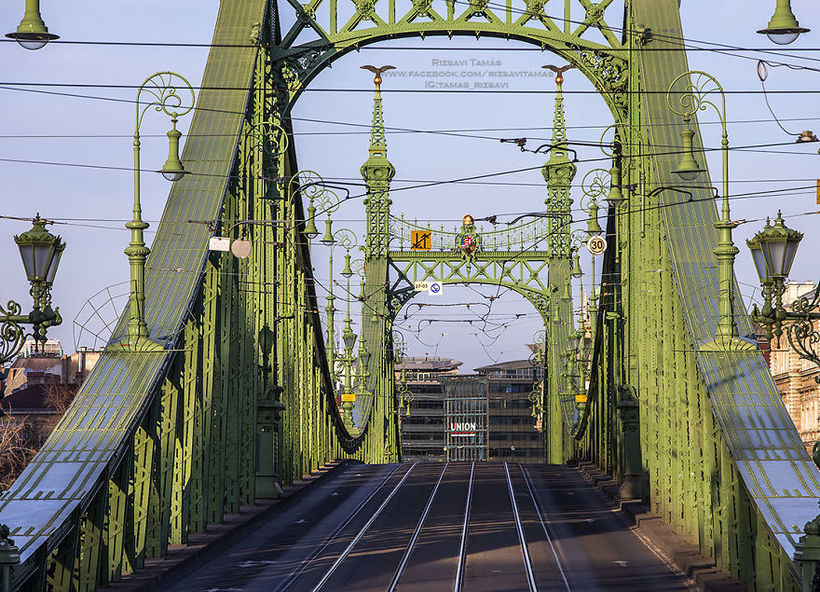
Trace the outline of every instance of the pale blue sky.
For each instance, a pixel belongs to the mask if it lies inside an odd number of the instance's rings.
[[[5,90],[2,82],[52,82],[136,85],[154,71],[172,69],[199,83],[208,49],[53,44],[38,52],[23,51],[13,43],[0,43],[0,158],[121,167],[132,166],[133,105]],[[0,177],[3,181],[0,215],[31,216],[38,211],[45,217],[72,223],[52,227],[69,243],[54,288],[54,299],[64,313],[65,325],[49,332],[73,352],[72,321],[86,300],[105,287],[128,280],[128,264],[122,252],[130,238],[122,225],[130,213],[132,182],[131,172],[0,161]],[[137,1],[43,0],[42,13],[49,28],[66,40],[209,43],[218,5],[214,0]],[[409,94],[386,94],[384,104],[387,125],[418,129],[494,129],[476,133],[493,137],[538,136],[536,131],[499,131],[551,125],[553,102],[537,95]],[[810,0],[793,0],[793,7],[802,25],[816,30],[783,49],[754,32],[767,24],[775,0],[726,0],[716,3],[689,0],[682,7],[685,36],[694,41],[777,50],[767,59],[820,67],[820,50],[790,52],[790,48],[820,48],[820,6]],[[388,134],[389,154],[400,180],[446,179],[539,165],[544,157],[524,153],[499,141],[436,135]],[[313,88],[370,87],[370,74],[358,69],[363,63],[390,63],[405,71],[435,69],[434,59],[497,59],[505,69],[536,70],[543,63],[561,63],[558,57],[538,51],[488,52],[471,47],[527,47],[521,43],[489,40],[432,38],[389,42],[392,47],[461,47],[465,52],[366,49],[346,56],[316,79]],[[517,312],[529,313],[505,329],[475,336],[476,326],[434,323],[419,333],[407,331],[411,354],[436,353],[464,360],[466,368],[527,355],[521,347],[539,326],[531,308],[513,295],[493,304],[501,322]],[[453,184],[435,188],[394,193],[394,212],[457,221],[468,211],[476,215],[535,210],[543,205],[544,188]],[[773,147],[773,152],[732,152],[733,194],[812,185],[820,173],[820,158],[815,145]],[[337,132],[298,137],[300,166],[318,171],[326,178],[357,177],[366,153],[366,134],[338,134],[351,128],[297,122],[296,133]],[[763,123],[730,123],[730,140],[733,146],[782,142],[790,139],[771,121],[761,94],[731,94],[727,97],[729,122],[759,120]],[[358,123],[370,122],[370,95],[310,92],[299,103],[295,116]],[[0,298],[18,300],[28,310],[30,298],[12,236],[28,228],[28,224],[0,219]],[[754,61],[712,52],[691,52],[690,66],[712,72],[728,90],[759,90]],[[734,219],[761,218],[781,207],[787,215],[819,210],[812,189],[780,196],[734,201]],[[772,95],[772,105],[790,130],[813,129],[820,133],[820,105],[815,94],[790,95]],[[612,120],[597,95],[571,95],[566,104],[568,126],[607,126]],[[160,167],[166,157],[165,120],[148,116],[143,127],[143,167]],[[169,187],[158,175],[143,174],[144,217],[156,227]],[[770,69],[769,90],[818,89],[819,72]],[[734,236],[741,249],[737,269],[747,303],[757,282],[744,242],[762,223],[740,225]],[[794,279],[816,279],[816,254],[820,241],[816,235],[805,239],[794,268]],[[22,15],[23,0],[7,0],[0,5],[0,29],[13,31]],[[53,88],[54,91],[133,99],[134,90]],[[483,299],[466,289],[449,289],[443,301],[464,302]],[[553,88],[551,79],[512,80],[514,89]],[[337,214],[355,227],[364,214],[358,201]],[[385,88],[420,88],[423,80],[386,78]],[[587,127],[570,132],[571,139],[597,141],[601,131]],[[542,183],[539,171],[499,178],[519,183]],[[318,278],[326,282],[325,247],[314,248]],[[591,85],[572,72],[566,76],[566,90],[589,89]],[[816,217],[804,216],[789,219],[787,224],[808,233]],[[711,124],[702,128],[706,145],[718,146],[719,128]],[[466,309],[442,308],[434,314],[468,318]],[[718,155],[709,156],[713,179],[719,179]],[[597,148],[580,151],[581,158],[598,157]],[[12,137],[19,136],[98,136],[96,137]],[[423,314],[407,325],[415,329]],[[700,121],[716,121],[708,113]]]

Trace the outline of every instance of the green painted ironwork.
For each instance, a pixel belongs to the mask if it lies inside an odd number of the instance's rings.
[[[107,350],[48,441],[11,490],[0,496],[0,511],[22,560],[11,569],[14,589],[89,590],[117,579],[256,498],[277,496],[281,487],[335,457],[380,462],[398,459],[398,403],[393,364],[395,348],[392,320],[409,297],[413,280],[508,286],[533,304],[545,322],[545,391],[541,405],[548,434],[547,460],[590,459],[622,482],[623,497],[644,497],[666,522],[752,590],[796,590],[819,558],[818,527],[800,524],[816,516],[820,475],[803,448],[758,352],[705,348],[729,316],[741,340],[753,334],[738,297],[721,311],[720,294],[733,279],[717,272],[718,219],[710,190],[687,187],[691,201],[671,189],[676,158],[654,148],[679,144],[682,122],[666,106],[664,91],[689,67],[675,39],[683,37],[676,0],[626,0],[623,14],[613,1],[527,2],[523,14],[510,3],[417,1],[405,11],[393,0],[362,1],[343,8],[336,0],[312,0],[305,4],[271,0],[223,0],[183,160],[191,172],[172,188],[145,271],[145,323],[157,351]],[[373,136],[362,173],[368,186],[362,349],[355,435],[338,412],[327,345],[314,286],[308,237],[316,236],[310,178],[298,168],[289,115],[300,94],[324,67],[364,44],[411,36],[485,35],[520,40],[551,51],[576,67],[600,92],[614,120],[603,264],[604,281],[593,300],[590,361],[576,354],[576,368],[561,375],[560,357],[578,335],[566,291],[573,269],[574,235],[566,224],[574,166],[562,148],[560,100],[556,108],[557,131],[544,172],[549,194],[544,214],[503,232],[480,228],[471,217],[451,232],[432,228],[430,253],[407,252],[410,231],[428,228],[390,215],[389,183],[396,169],[388,162],[380,84],[375,84]],[[251,246],[246,258],[208,250],[209,238],[227,233]],[[282,31],[279,11],[297,11],[297,23]],[[125,337],[129,316],[123,316],[111,344]],[[691,144],[698,151],[702,143],[693,117]],[[526,248],[545,236],[549,239],[543,252]],[[608,19],[625,29],[617,36]]]

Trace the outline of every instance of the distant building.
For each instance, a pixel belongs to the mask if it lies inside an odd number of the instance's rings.
[[[462,362],[450,358],[426,357],[406,357],[395,365],[396,379],[399,380],[403,370],[406,380],[406,387],[413,394],[413,399],[404,410],[400,410],[402,459],[409,461],[446,461],[444,388],[439,378],[457,376]]]
[[[770,369],[784,404],[808,450],[812,449],[814,443],[820,441],[820,386],[816,379],[820,378],[820,369],[814,363],[800,357],[798,353],[791,348],[785,331],[778,343],[776,338],[769,343],[762,337],[761,348],[767,356]],[[813,298],[816,287],[813,283],[788,282],[782,299],[788,310],[791,303],[801,297]],[[820,329],[815,321],[815,330]]]
[[[61,384],[79,387],[93,368],[100,356],[100,351],[89,351],[85,347],[69,356],[51,353],[47,351],[22,355],[16,359],[8,369],[8,374],[4,383],[3,394],[8,396],[27,387],[42,384]]]
[[[489,456],[491,460],[526,462],[543,462],[545,453],[545,442],[539,419],[533,416],[533,404],[529,396],[534,390],[538,389],[543,378],[543,366],[534,365],[528,360],[517,360],[476,368],[477,373],[488,380]]]
[[[413,399],[400,413],[401,429],[402,459],[410,461],[471,461],[496,460],[534,462],[544,459],[544,437],[536,426],[536,419],[532,414],[530,394],[541,379],[541,370],[532,366],[528,360],[508,362],[477,368],[475,375],[459,375],[457,369],[462,363],[448,358],[406,358],[403,363],[396,365],[397,380],[404,368],[407,388],[413,395]]]
[[[29,337],[25,342],[20,356],[27,357],[31,357],[35,356],[44,357],[59,357],[63,355],[63,350],[60,341],[51,339],[44,342],[40,343]]]

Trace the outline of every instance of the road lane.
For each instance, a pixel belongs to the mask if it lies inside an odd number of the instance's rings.
[[[338,527],[352,517],[348,528],[360,528],[372,512],[409,467],[396,465],[350,465],[343,470],[329,476],[305,491],[236,542],[217,549],[203,557],[201,564],[177,581],[157,587],[178,592],[195,592],[213,589],[240,589],[246,592],[257,590],[271,592],[278,589],[287,579],[305,566],[303,562],[324,545]],[[324,551],[331,554],[345,544],[344,533],[339,534]],[[309,563],[298,579],[302,580],[313,570],[322,568],[321,557]],[[356,513],[357,508],[371,496],[370,500]]]
[[[469,592],[523,592],[530,591],[521,540],[531,560],[531,573],[537,590],[544,592],[643,592],[682,592],[690,588],[633,533],[595,490],[571,467],[493,463],[432,463],[414,465],[351,465],[328,477],[282,507],[239,541],[230,543],[203,558],[201,566],[173,585],[155,587],[180,592],[228,591],[239,592],[303,592],[317,589],[335,592],[385,592],[404,557],[407,562],[395,588],[401,592],[449,592],[454,590],[469,492],[472,488],[466,535],[462,590]],[[513,513],[513,498],[520,518],[518,527]],[[417,531],[425,508],[429,513]],[[415,534],[415,544],[407,551]]]
[[[428,517],[416,543],[398,587],[399,592],[448,592],[452,590],[456,571],[466,502],[472,464],[468,463],[450,463]]]
[[[321,589],[326,591],[347,590],[355,590],[359,592],[383,592],[387,589],[414,532],[419,518],[445,465],[436,463],[418,465],[384,510],[371,525],[349,555],[341,564]]]
[[[531,477],[543,517],[558,549],[562,564],[567,572],[573,592],[599,591],[616,592],[681,592],[691,589],[631,531],[595,489],[585,482],[577,471],[564,466],[548,465],[529,465],[524,468]]]

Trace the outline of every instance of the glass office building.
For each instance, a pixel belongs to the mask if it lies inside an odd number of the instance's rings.
[[[544,438],[538,418],[534,417],[531,393],[540,386],[542,376],[541,367],[534,367],[526,360],[508,362],[477,368],[474,375],[458,375],[459,361],[446,358],[406,358],[397,367],[397,379],[404,368],[407,388],[413,397],[400,411],[401,446],[403,461],[476,461],[491,460],[521,462],[542,462],[544,458]]]

